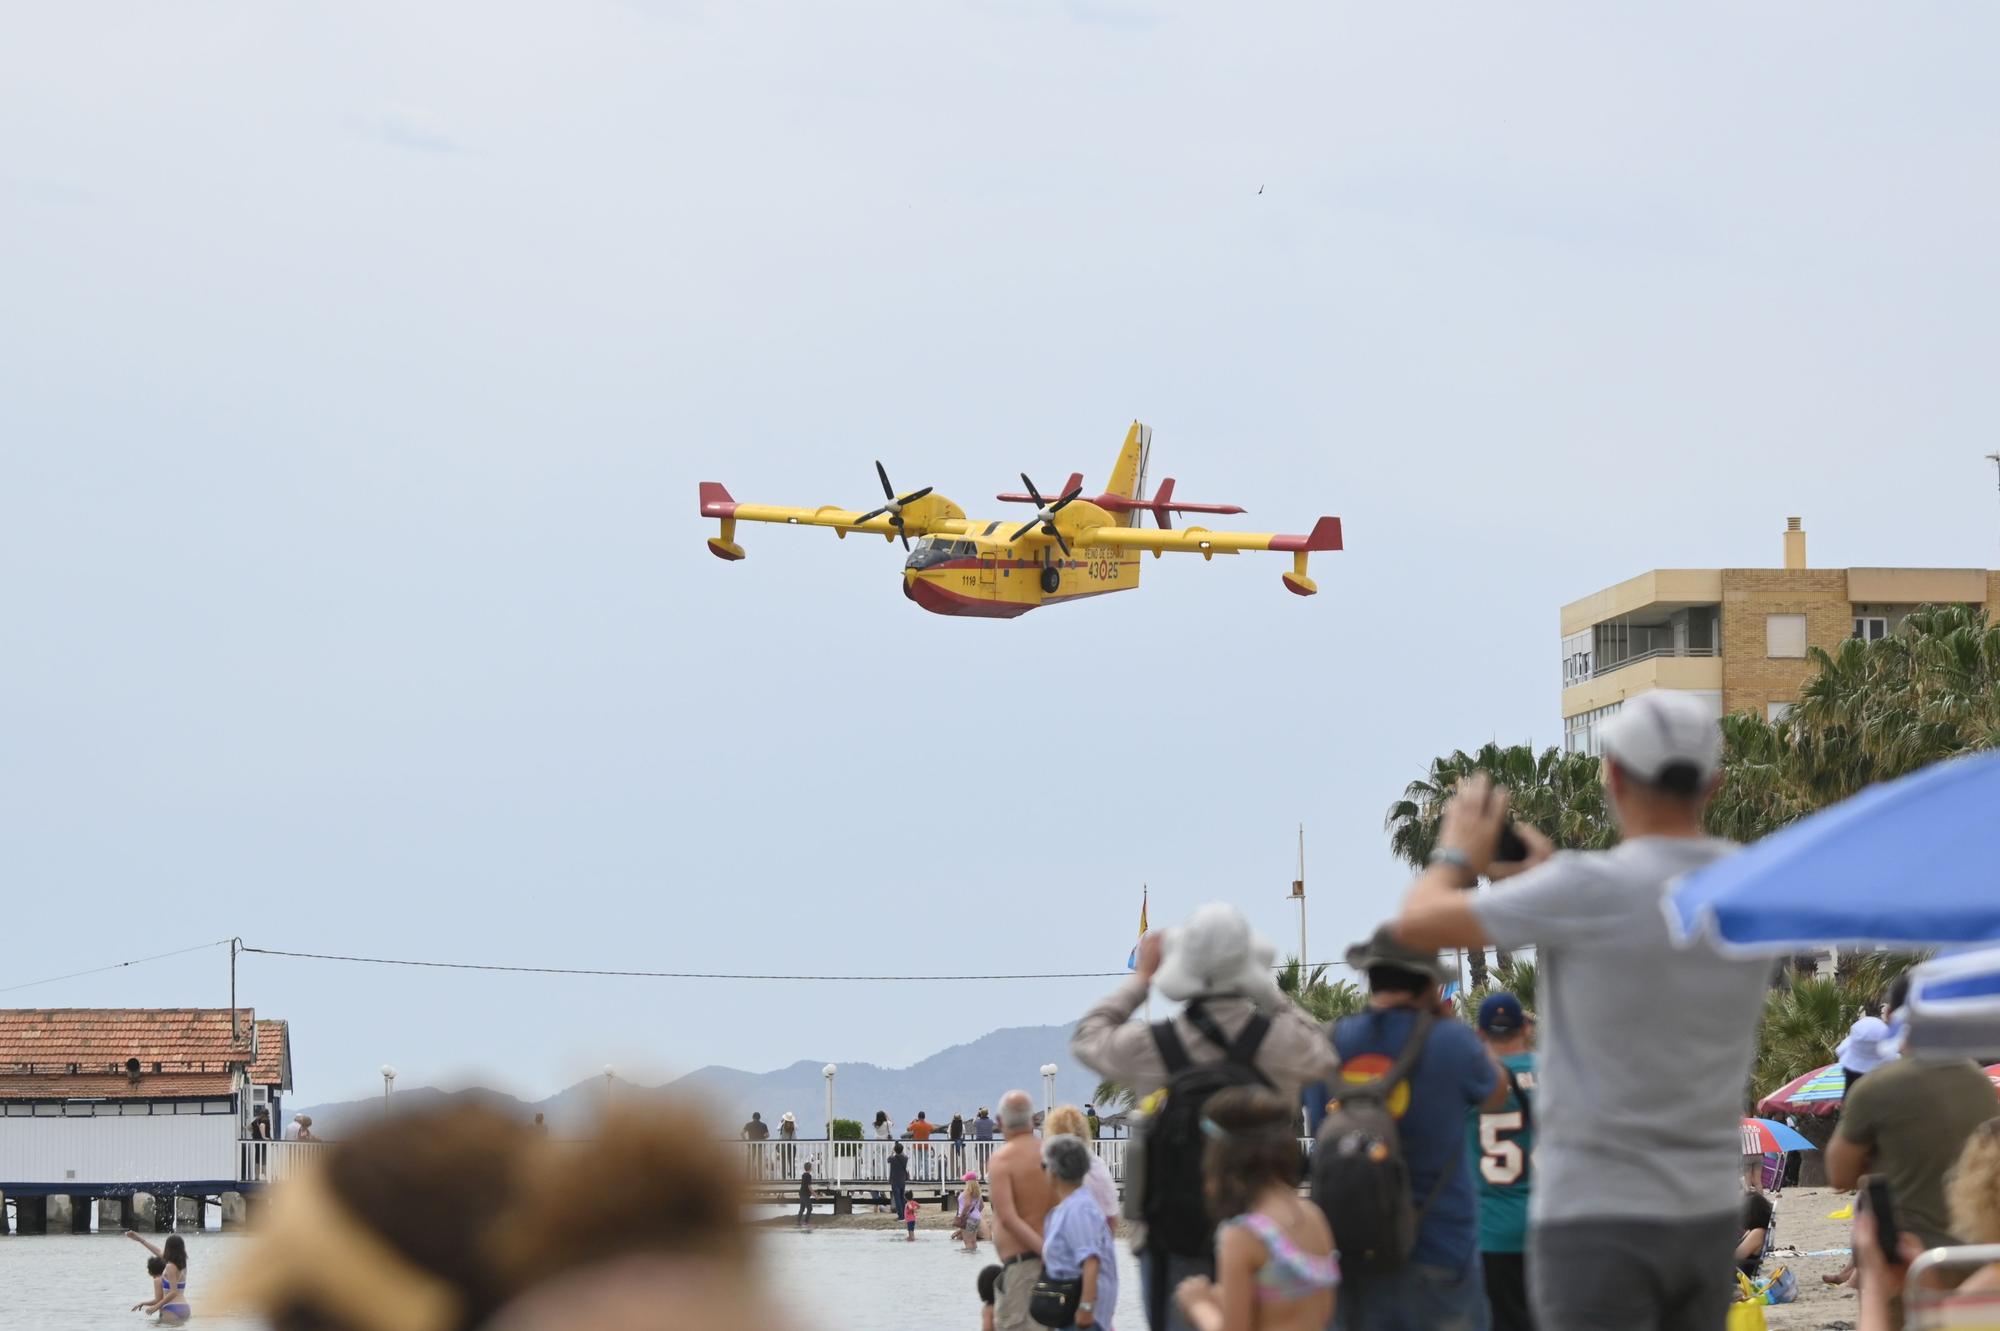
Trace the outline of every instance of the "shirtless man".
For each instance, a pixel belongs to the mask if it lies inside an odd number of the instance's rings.
[[[991,1203],[995,1224],[995,1243],[1004,1271],[998,1283],[994,1322],[995,1331],[1037,1331],[1028,1311],[1032,1292],[1041,1275],[1042,1226],[1054,1200],[1033,1129],[1033,1103],[1026,1091],[1012,1090],[999,1100],[999,1121],[1005,1143],[993,1153],[989,1165]]]

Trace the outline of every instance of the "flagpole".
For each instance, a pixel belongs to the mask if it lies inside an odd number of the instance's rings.
[[[1149,886],[1142,884],[1142,930],[1139,942],[1142,946],[1145,932],[1149,927],[1148,912]],[[1145,1001],[1145,1020],[1150,1026],[1151,1022],[1151,997],[1152,987],[1149,979],[1147,986]]]

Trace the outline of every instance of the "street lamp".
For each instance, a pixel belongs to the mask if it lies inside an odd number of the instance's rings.
[[[1059,1068],[1053,1063],[1043,1064],[1040,1071],[1044,1081],[1045,1097],[1045,1106],[1044,1113],[1045,1121],[1048,1113],[1052,1112],[1055,1089],[1055,1079]]]
[[[829,1063],[821,1070],[826,1082],[826,1109],[827,1139],[831,1143],[834,1121],[834,1080],[838,1070],[836,1065]]]
[[[396,1072],[393,1066],[385,1064],[380,1069],[384,1085],[384,1099],[386,1107],[393,1088]]]

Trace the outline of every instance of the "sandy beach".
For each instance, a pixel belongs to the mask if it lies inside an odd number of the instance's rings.
[[[1774,1199],[1777,1248],[1774,1261],[1789,1265],[1799,1277],[1800,1296],[1796,1303],[1766,1308],[1767,1322],[1774,1331],[1819,1331],[1823,1328],[1852,1328],[1858,1322],[1858,1301],[1852,1287],[1826,1287],[1820,1276],[1841,1270],[1846,1264],[1850,1222],[1828,1218],[1829,1214],[1849,1206],[1853,1195],[1823,1188],[1791,1188]],[[1807,1255],[1842,1250],[1826,1256]]]
[[[1791,1188],[1775,1199],[1778,1248],[1773,1261],[1789,1265],[1799,1277],[1800,1297],[1796,1303],[1766,1308],[1768,1325],[1775,1331],[1849,1331],[1858,1321],[1857,1299],[1851,1287],[1826,1287],[1820,1276],[1843,1269],[1849,1240],[1849,1221],[1828,1219],[1828,1215],[1849,1205],[1852,1195],[1822,1188]],[[899,1231],[902,1222],[887,1214],[859,1212],[850,1216],[814,1215],[812,1223],[815,1230],[842,1231]],[[919,1216],[919,1231],[950,1231],[954,1217],[927,1207]],[[794,1227],[790,1216],[775,1216],[755,1222],[761,1227],[779,1229]]]

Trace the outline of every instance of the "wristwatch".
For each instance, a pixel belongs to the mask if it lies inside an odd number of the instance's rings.
[[[1082,1312],[1088,1312],[1094,1314],[1094,1303],[1090,1301],[1080,1301],[1077,1306],[1077,1311]]]
[[[1469,873],[1475,872],[1469,858],[1463,851],[1450,847],[1441,847],[1432,851],[1426,861],[1427,865],[1447,864]]]

